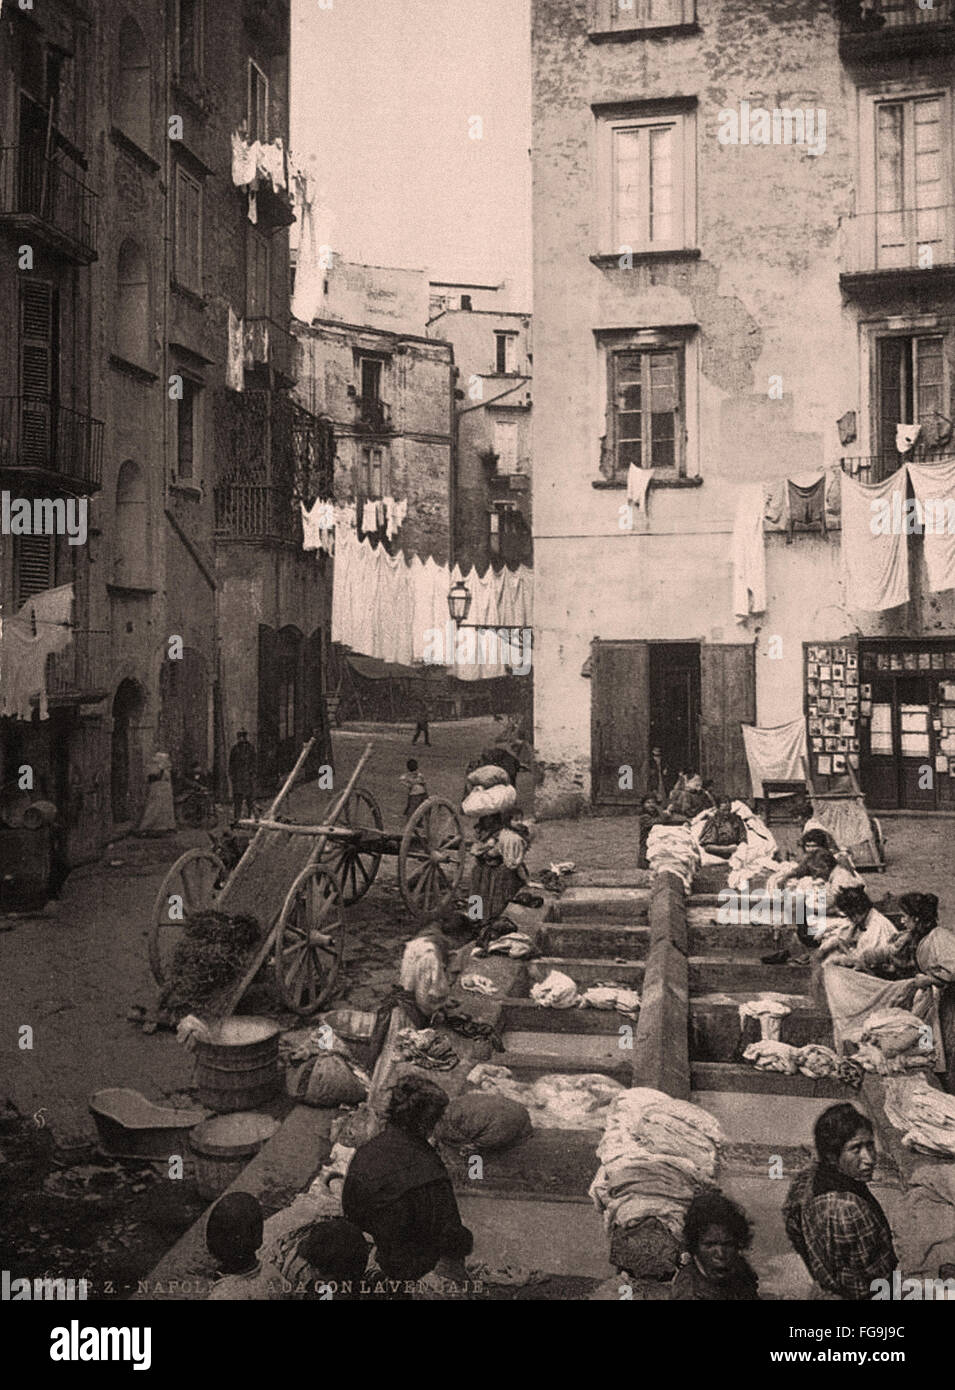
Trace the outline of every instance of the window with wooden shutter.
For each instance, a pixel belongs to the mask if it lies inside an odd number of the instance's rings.
[[[268,144],[268,116],[269,84],[268,79],[262,70],[253,60],[249,59],[248,66],[248,138],[250,143],[259,142]]]
[[[13,562],[14,566],[14,605],[17,610],[33,596],[52,587],[55,582],[55,539],[52,535],[14,536]]]
[[[28,466],[50,467],[53,435],[52,413],[57,383],[56,328],[56,292],[52,283],[33,279],[23,279],[20,283],[20,373],[21,423],[19,446],[21,463]]]
[[[201,293],[201,199],[202,191],[200,182],[180,166],[176,170],[175,227],[175,277],[179,284],[197,294]]]

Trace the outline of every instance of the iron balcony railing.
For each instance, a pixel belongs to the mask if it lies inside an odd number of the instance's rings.
[[[61,152],[49,158],[38,146],[26,145],[0,147],[0,219],[29,222],[66,252],[85,262],[96,259],[96,213],[97,195],[65,166]]]
[[[843,238],[842,259],[843,275],[904,270],[926,271],[955,265],[955,204],[948,203],[931,207],[890,209],[860,213],[844,219],[842,225]]]
[[[357,419],[360,426],[372,432],[384,432],[392,429],[392,414],[390,404],[376,397],[359,397],[355,398],[354,402]]]
[[[94,632],[80,626],[74,628],[71,642],[61,651],[47,657],[46,688],[48,697],[66,699],[84,694],[90,695],[109,688],[108,661],[109,657],[108,636],[105,632]]]
[[[103,422],[48,399],[26,396],[0,396],[0,469],[13,472],[39,472],[51,475],[50,482],[60,478],[64,487],[86,493],[97,491],[102,487]]]
[[[953,447],[950,443],[934,448],[924,447],[917,443],[911,452],[903,455],[893,448],[887,448],[882,454],[842,456],[840,460],[842,471],[862,483],[879,483],[897,471],[904,462],[923,463],[938,463],[953,457]]]
[[[297,542],[301,540],[301,517],[296,506],[292,489],[264,484],[230,482],[217,485],[214,492],[216,535],[222,539],[274,540]]]

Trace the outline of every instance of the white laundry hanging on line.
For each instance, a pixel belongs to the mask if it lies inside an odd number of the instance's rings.
[[[244,187],[252,183],[256,176],[256,160],[254,150],[244,138],[237,132],[233,132],[231,139],[232,151],[232,181],[235,186]]]
[[[243,322],[235,313],[230,304],[228,312],[228,333],[225,384],[228,389],[238,392],[244,391],[244,329]]]
[[[14,616],[0,623],[0,714],[28,721],[32,718],[32,699],[39,696],[39,719],[48,719],[46,665],[48,657],[63,650],[73,639],[71,616],[74,593],[72,583],[43,591],[29,599]]]
[[[846,606],[849,610],[880,611],[906,603],[909,596],[907,543],[904,525],[896,526],[896,518],[904,517],[906,492],[907,470],[903,467],[879,484],[864,484],[844,475],[842,479],[842,551],[846,588]],[[873,522],[887,511],[887,525],[882,529],[873,529]]]
[[[334,533],[334,514],[332,504],[327,500],[317,499],[309,510],[300,502],[303,529],[303,550],[308,551],[322,550],[330,554],[334,553],[333,539]]]
[[[766,608],[766,567],[763,523],[766,499],[766,487],[764,483],[752,483],[743,487],[738,500],[732,538],[733,570],[733,610],[738,622],[742,622],[750,615],[764,612]]]
[[[951,523],[955,511],[955,457],[936,463],[909,463],[907,467],[924,526],[923,546],[930,590],[934,592],[955,588],[955,526]]]

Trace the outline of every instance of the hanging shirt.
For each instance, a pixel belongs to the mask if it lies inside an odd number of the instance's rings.
[[[763,613],[766,608],[766,568],[763,526],[766,492],[765,483],[756,483],[743,486],[738,501],[732,540],[733,566],[733,611],[738,621],[743,622],[750,614]]]
[[[789,518],[787,544],[793,543],[795,525],[820,529],[827,537],[827,527],[825,505],[826,477],[822,472],[811,476],[808,480],[804,475],[787,478]]]
[[[228,312],[228,334],[225,379],[225,385],[229,389],[240,393],[244,388],[244,338],[243,323],[230,304]]]

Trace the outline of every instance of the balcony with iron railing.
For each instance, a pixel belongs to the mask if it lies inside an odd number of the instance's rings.
[[[845,61],[867,63],[893,57],[907,58],[914,55],[955,51],[955,0],[836,0],[836,10],[840,20],[840,55]]]
[[[0,396],[0,473],[11,473],[47,489],[87,494],[100,490],[102,482],[103,423],[84,413],[67,408],[52,400],[25,396]]]
[[[61,151],[48,158],[40,148],[27,145],[0,147],[0,226],[11,226],[19,233],[31,236],[48,248],[79,264],[89,264],[96,259],[96,213],[97,195],[66,166]]]
[[[301,542],[301,518],[295,503],[295,496],[292,487],[239,481],[219,484],[214,490],[215,510],[215,533],[219,540],[279,541]]]
[[[61,651],[47,657],[46,676],[46,691],[49,702],[54,705],[93,701],[104,698],[109,688],[109,650],[107,633],[78,627],[74,628],[72,641]]]
[[[392,413],[390,404],[377,397],[356,396],[353,401],[356,424],[360,430],[371,433],[389,433],[392,429]]]
[[[896,282],[905,289],[916,283],[955,284],[955,204],[942,204],[932,207],[906,208],[863,212],[842,220],[841,268],[840,282],[844,290],[851,291],[873,286],[885,290]]]

